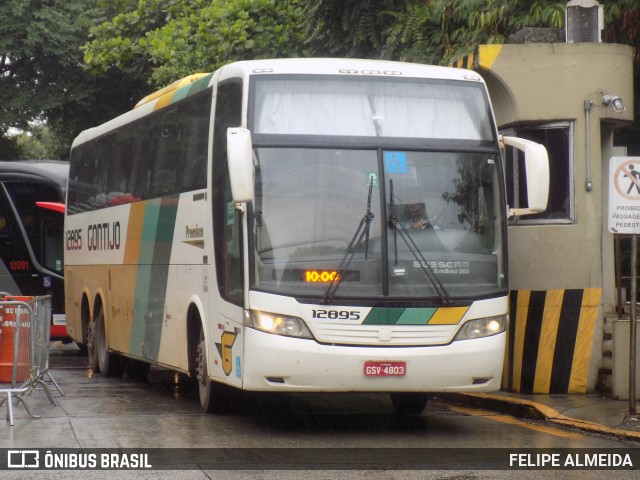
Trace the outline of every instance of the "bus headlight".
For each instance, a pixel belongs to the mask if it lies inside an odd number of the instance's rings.
[[[249,315],[244,316],[249,321],[244,323],[258,330],[273,334],[293,337],[313,339],[314,338],[303,320],[297,317],[283,315],[260,311],[256,311],[252,310]]]
[[[454,339],[459,340],[473,339],[491,336],[504,332],[506,330],[508,322],[508,317],[505,315],[479,319],[469,321],[464,324]]]

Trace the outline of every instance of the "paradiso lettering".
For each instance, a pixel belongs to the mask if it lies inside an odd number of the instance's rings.
[[[121,241],[121,228],[119,220],[111,223],[108,222],[90,225],[87,230],[87,242],[89,251],[108,250],[116,250],[120,249]]]

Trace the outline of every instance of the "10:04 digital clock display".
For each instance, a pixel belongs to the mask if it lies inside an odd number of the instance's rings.
[[[322,283],[331,282],[339,279],[338,271],[333,270],[305,270],[304,273],[304,281],[308,283]]]
[[[360,272],[356,270],[346,270],[340,273],[338,270],[324,269],[285,269],[281,275],[277,275],[277,271],[272,269],[273,280],[283,281],[302,282],[306,284],[328,284],[332,282],[360,282]]]

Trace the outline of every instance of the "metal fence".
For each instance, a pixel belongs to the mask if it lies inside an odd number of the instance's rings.
[[[50,328],[52,315],[50,296],[34,297],[6,297],[0,297],[0,396],[5,396],[0,401],[0,406],[6,402],[6,417],[12,427],[14,424],[13,407],[21,402],[31,417],[38,418],[30,409],[25,397],[29,396],[35,390],[43,390],[52,405],[57,405],[47,383],[53,384],[60,394],[65,395],[49,373]]]

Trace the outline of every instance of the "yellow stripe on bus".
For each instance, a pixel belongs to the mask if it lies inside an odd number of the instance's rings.
[[[428,325],[457,325],[466,313],[470,307],[451,307],[449,308],[440,308],[434,313],[433,317],[429,320]]]
[[[130,209],[124,258],[124,263],[125,265],[138,263],[141,245],[142,233],[146,202],[136,202],[131,204]]]

